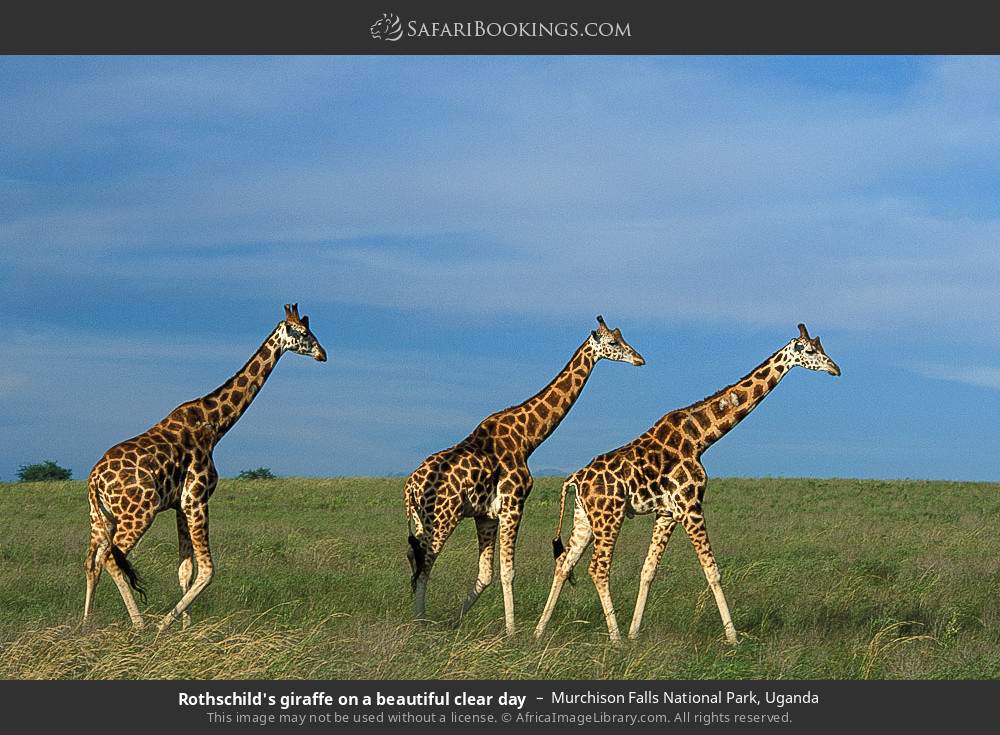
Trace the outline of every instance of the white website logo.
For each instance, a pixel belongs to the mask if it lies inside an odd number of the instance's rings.
[[[393,13],[383,13],[380,19],[370,26],[370,32],[373,39],[393,42],[399,40],[403,34],[403,29],[399,16]]]

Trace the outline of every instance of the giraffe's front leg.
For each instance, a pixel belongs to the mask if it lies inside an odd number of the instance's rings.
[[[179,553],[178,580],[182,596],[187,592],[191,585],[194,572],[194,559],[192,542],[186,518],[182,510],[178,508],[176,513]],[[191,619],[189,610],[185,610],[181,616],[182,628],[186,628],[190,625]]]
[[[492,583],[493,573],[494,552],[496,544],[498,520],[482,516],[475,518],[479,551],[478,574],[462,607],[461,614],[462,618],[477,600],[486,587]]]
[[[159,623],[158,628],[161,632],[185,613],[191,604],[212,580],[214,567],[209,545],[208,499],[217,479],[213,466],[204,472],[194,475],[187,480],[182,495],[180,511],[186,524],[193,553],[197,566],[197,572],[193,584],[183,593],[179,602]]]
[[[522,509],[518,503],[511,502],[509,509],[501,514],[499,521],[500,572],[503,593],[506,631],[508,635],[513,635],[515,631],[514,613],[513,581],[515,572],[514,565],[515,550],[517,535],[522,514]]]
[[[721,586],[720,573],[710,544],[704,519],[700,507],[685,515],[682,520],[685,530],[693,545],[703,569],[704,573],[715,598],[723,624],[727,642],[731,644],[737,644],[737,634],[731,619],[730,611]]]

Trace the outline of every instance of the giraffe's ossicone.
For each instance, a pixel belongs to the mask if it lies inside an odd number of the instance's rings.
[[[478,573],[461,611],[463,616],[492,581],[494,552],[499,537],[501,581],[504,595],[505,621],[508,632],[514,632],[513,601],[514,549],[524,504],[532,488],[532,478],[526,462],[533,451],[553,432],[576,401],[597,362],[603,358],[642,366],[645,360],[624,340],[619,329],[609,330],[602,317],[598,316],[598,329],[591,332],[565,366],[545,388],[521,404],[490,415],[479,424],[472,433],[455,446],[427,457],[406,481],[404,492],[405,513],[411,528],[408,555],[412,571],[415,618],[424,617],[426,589],[431,570],[446,541],[462,518],[475,518],[479,550]]]
[[[158,512],[175,509],[179,541],[178,578],[182,594],[180,601],[160,622],[161,630],[181,616],[185,625],[189,622],[188,607],[212,579],[213,566],[208,533],[208,500],[215,489],[218,478],[212,456],[215,445],[247,409],[282,355],[289,350],[325,362],[327,354],[311,331],[308,316],[299,316],[297,304],[285,305],[285,316],[241,369],[217,389],[203,397],[182,404],[148,430],[109,449],[96,464],[87,479],[90,511],[90,539],[85,564],[87,586],[83,620],[88,619],[101,569],[106,569],[117,585],[134,626],[143,627],[143,620],[132,594],[133,588],[145,597],[139,578],[126,556],[153,521]]]
[[[727,640],[735,644],[737,636],[721,586],[719,571],[708,539],[702,503],[708,477],[700,460],[702,453],[750,413],[795,365],[840,376],[840,368],[826,355],[818,337],[810,338],[804,325],[799,324],[799,334],[741,380],[692,405],[666,414],[645,433],[618,449],[599,456],[564,480],[561,492],[559,516],[553,546],[556,558],[552,588],[534,634],[541,637],[550,619],[563,585],[591,541],[594,545],[589,571],[598,592],[611,640],[621,639],[610,593],[610,568],[613,550],[624,519],[639,514],[655,514],[653,534],[640,577],[640,585],[629,634],[633,639],[638,633],[650,585],[674,527],[679,521],[691,540],[719,608]],[[561,529],[567,493],[571,488],[575,493],[573,530],[567,548],[561,542]]]

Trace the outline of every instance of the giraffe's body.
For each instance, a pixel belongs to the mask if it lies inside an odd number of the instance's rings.
[[[532,478],[526,462],[533,451],[553,432],[579,396],[598,359],[606,358],[642,365],[645,360],[623,340],[618,330],[608,330],[599,316],[600,325],[577,350],[562,371],[539,393],[518,405],[493,414],[482,421],[471,434],[455,446],[427,457],[408,479],[404,491],[405,510],[412,527],[409,556],[413,570],[414,612],[418,619],[424,615],[426,587],[432,566],[443,546],[462,518],[471,517],[476,521],[479,549],[479,572],[461,611],[465,613],[492,581],[494,549],[499,535],[501,580],[503,588],[507,630],[513,632],[513,601],[514,547],[525,500],[532,489]]]
[[[609,588],[609,570],[614,546],[624,518],[652,512],[657,517],[640,580],[640,586],[629,635],[637,636],[651,582],[675,525],[681,522],[695,549],[718,606],[728,642],[736,643],[736,634],[720,582],[719,571],[707,536],[702,505],[708,477],[699,459],[704,451],[741,421],[774,388],[791,367],[798,365],[839,375],[839,368],[823,351],[818,338],[812,339],[800,324],[800,336],[783,347],[739,381],[697,403],[665,415],[645,433],[620,448],[597,457],[565,480],[562,489],[559,521],[554,542],[556,557],[554,578],[550,594],[535,633],[540,636],[547,625],[563,585],[588,544],[593,540],[594,546],[589,572],[598,590],[611,639],[617,641],[620,637]],[[568,548],[564,549],[559,536],[568,489],[575,488],[574,527]]]
[[[249,406],[283,353],[289,349],[325,361],[326,353],[309,330],[307,317],[299,317],[296,307],[286,307],[286,316],[239,372],[214,391],[201,398],[180,405],[150,429],[109,449],[91,471],[88,481],[90,513],[90,541],[85,565],[87,580],[84,620],[89,614],[102,568],[106,568],[119,588],[133,624],[139,628],[144,624],[129,586],[142,592],[136,575],[126,556],[161,510],[176,510],[180,557],[178,577],[182,593],[181,600],[161,622],[161,629],[182,615],[185,624],[189,621],[188,606],[211,580],[213,568],[209,547],[207,502],[216,487],[218,476],[212,458],[213,448]]]

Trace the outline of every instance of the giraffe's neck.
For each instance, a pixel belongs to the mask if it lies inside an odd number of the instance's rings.
[[[669,420],[689,435],[693,434],[692,439],[700,454],[726,434],[748,415],[768,394],[786,374],[790,366],[785,348],[781,348],[767,359],[738,381],[695,404],[667,415],[661,421]]]
[[[217,440],[223,436],[236,422],[248,408],[267,379],[283,353],[283,349],[279,324],[239,371],[218,388],[200,399],[207,421],[212,425]]]
[[[577,400],[597,361],[588,339],[577,349],[568,363],[541,391],[521,404],[505,411],[504,414],[512,414],[518,419],[515,430],[521,436],[526,452],[526,456],[531,454],[556,428]]]

